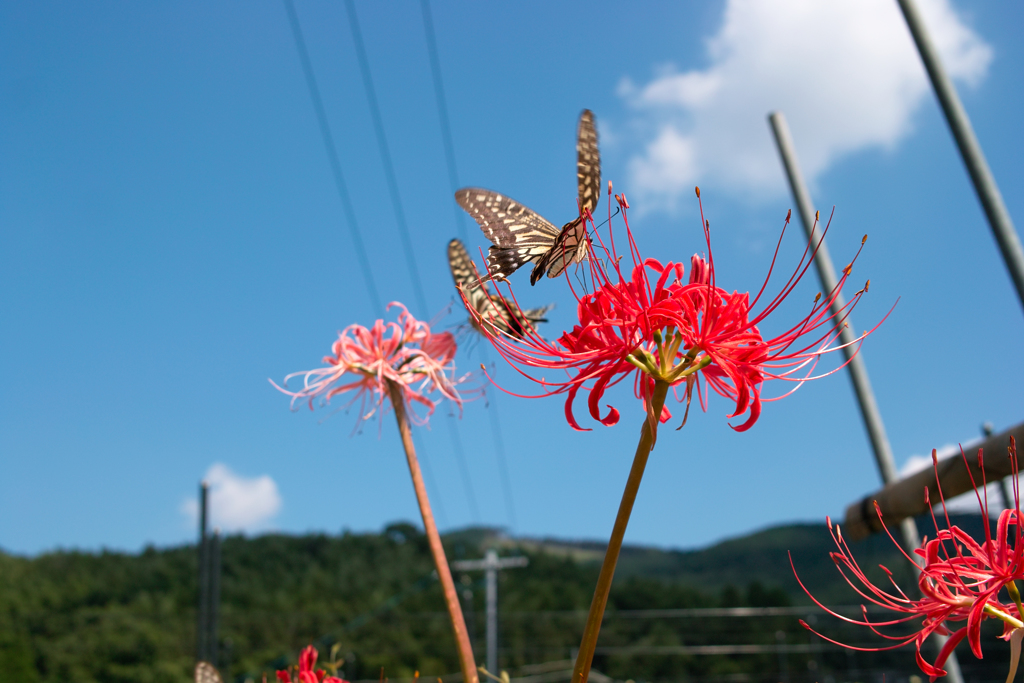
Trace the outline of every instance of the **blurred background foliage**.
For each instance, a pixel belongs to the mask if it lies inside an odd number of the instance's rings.
[[[827,558],[831,543],[824,525],[799,524],[772,528],[693,552],[627,546],[620,563],[595,664],[596,670],[617,680],[651,681],[696,680],[865,680],[884,670],[889,681],[906,680],[916,672],[912,650],[866,655],[842,650],[814,638],[797,623],[801,616],[844,642],[878,646],[881,642],[864,629],[845,627],[814,608],[791,575],[789,551],[805,585],[827,605],[856,605],[856,598]],[[301,648],[312,641],[324,655],[338,642],[344,677],[351,680],[394,679],[451,675],[459,669],[446,615],[424,536],[412,524],[398,523],[376,533],[293,536],[228,537],[223,543],[219,664],[226,680],[256,680],[293,662]],[[148,548],[137,554],[58,551],[27,558],[0,553],[0,682],[157,683],[188,680],[194,663],[197,590],[195,545],[162,549]],[[485,548],[529,556],[529,566],[500,573],[500,666],[527,682],[557,681],[557,670],[570,668],[603,551],[601,544],[507,538],[491,529],[470,529],[445,535],[449,559],[479,557]],[[891,568],[902,587],[913,585],[908,566],[887,537],[877,536],[853,546],[858,559],[882,585],[881,563]],[[481,574],[455,574],[467,601],[467,616],[479,662],[484,658],[484,592]],[[705,614],[658,616],[636,610],[788,606],[809,606],[783,614],[737,619]],[[987,636],[983,663],[964,652],[962,659],[968,681],[1006,670],[1002,643]],[[771,645],[759,654],[652,654],[650,647],[738,644]],[[979,517],[957,519],[962,526],[978,531]],[[796,645],[804,651],[774,652],[774,644]]]

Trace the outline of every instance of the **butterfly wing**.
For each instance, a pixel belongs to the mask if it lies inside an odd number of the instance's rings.
[[[452,239],[448,246],[448,257],[450,269],[456,286],[464,292],[469,305],[482,316],[487,309],[490,295],[485,283],[481,282],[476,267],[462,242],[457,239]]]
[[[595,117],[592,111],[585,109],[580,116],[577,133],[577,161],[578,195],[580,207],[593,211],[600,197],[601,183],[600,155],[599,151]]]
[[[581,216],[563,226],[551,250],[539,260],[531,273],[531,284],[534,284],[546,273],[549,278],[559,277],[571,262],[579,263],[587,258],[589,246],[589,239],[586,229],[586,225]]]
[[[529,324],[545,321],[544,316],[554,305],[529,310],[524,312],[511,301],[497,294],[491,294],[485,283],[480,282],[476,267],[461,241],[453,238],[448,244],[448,256],[450,268],[456,286],[462,288],[469,306],[476,310],[476,315],[471,314],[470,324],[482,333],[480,326],[484,325],[493,328],[517,338],[522,337]]]
[[[455,197],[460,206],[476,220],[485,236],[495,245],[489,249],[488,260],[490,278],[505,279],[525,263],[541,258],[550,251],[561,233],[555,226],[535,212],[512,199],[493,191],[476,188],[465,188],[458,191]]]
[[[549,304],[549,305],[537,308],[525,310],[521,312],[524,319],[532,324],[543,322],[547,322],[546,315],[550,310],[554,309],[555,304]]]
[[[223,683],[221,677],[215,667],[211,664],[205,661],[201,661],[196,664],[195,673],[195,683]]]
[[[467,293],[482,294],[487,295],[487,287],[485,283],[479,283],[479,274],[463,243],[458,239],[453,239],[449,242],[447,253],[451,273],[456,286],[462,286]]]

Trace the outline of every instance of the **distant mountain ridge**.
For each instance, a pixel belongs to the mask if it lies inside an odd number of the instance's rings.
[[[728,586],[744,586],[753,581],[784,589],[794,604],[810,604],[809,600],[797,582],[790,564],[790,552],[802,582],[821,600],[849,604],[855,597],[839,576],[828,554],[836,549],[825,523],[793,523],[760,529],[697,549],[680,550],[624,544],[616,570],[616,582],[633,577],[678,582],[702,591],[716,593]],[[446,538],[458,539],[481,548],[492,546],[546,553],[571,559],[584,565],[601,563],[607,544],[598,541],[549,538],[507,537],[495,530],[469,529],[450,533]],[[877,565],[884,564],[902,586],[913,582],[913,573],[908,562],[885,533],[880,533],[850,546],[852,553],[869,574],[883,581],[885,576],[877,570]],[[958,514],[950,516],[950,521],[977,538],[984,538],[982,515]],[[922,536],[935,537],[932,519],[923,517],[917,520],[919,532]],[[898,529],[893,534],[900,539]]]
[[[411,678],[416,670],[438,676],[459,669],[441,596],[423,533],[414,525],[396,522],[379,533],[237,536],[223,539],[220,644],[225,680],[240,683],[287,665],[311,640],[324,650],[340,642],[348,679],[377,679],[383,666],[389,679]],[[780,660],[774,649],[780,632],[789,642],[809,644],[811,637],[792,616],[762,616],[744,621],[692,615],[710,608],[767,607],[809,604],[789,565],[789,551],[805,585],[826,605],[859,603],[828,557],[834,547],[824,524],[793,524],[768,528],[692,551],[626,546],[620,560],[601,635],[598,670],[619,681],[719,680],[777,681]],[[0,679],[31,683],[177,683],[188,678],[194,662],[197,560],[194,544],[137,553],[57,551],[29,558],[0,554]],[[605,548],[599,542],[506,537],[494,529],[466,529],[444,534],[449,560],[479,557],[489,547],[529,557],[529,566],[501,573],[499,597],[502,667],[521,672],[536,664],[572,658]],[[859,562],[882,586],[887,579],[876,564],[886,564],[903,587],[914,586],[909,565],[887,536],[879,535],[851,547]],[[471,632],[482,647],[484,578],[456,571]],[[672,648],[729,644],[761,644],[764,655],[683,656]],[[880,671],[914,671],[911,652],[859,658],[860,666]],[[848,653],[824,649],[815,655],[819,674],[849,667]],[[953,521],[980,539],[981,517],[960,516]],[[869,632],[828,631],[845,642],[870,640]],[[986,667],[1001,662],[999,644],[986,645]],[[639,611],[672,612],[669,618],[642,617]],[[797,652],[787,666],[806,666]]]

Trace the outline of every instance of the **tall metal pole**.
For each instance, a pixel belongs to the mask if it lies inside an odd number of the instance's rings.
[[[773,112],[768,116],[805,232],[815,251],[815,262],[823,290],[831,292],[837,285],[835,270],[824,240],[819,231],[812,202],[797,161],[795,150],[786,120],[781,112]],[[888,484],[898,479],[898,473],[879,409],[872,390],[863,358],[853,344],[855,337],[851,320],[846,316],[846,324],[840,328],[840,339],[850,376],[880,474],[884,483]],[[908,554],[920,546],[920,538],[914,519],[910,516],[899,524]],[[951,653],[946,666],[950,683],[962,683],[962,677],[955,653]],[[840,292],[832,300],[830,310],[835,319],[839,320],[846,303]]]
[[[219,529],[215,529],[210,541],[209,558],[209,596],[207,636],[208,642],[208,660],[214,667],[218,667],[219,643],[219,614],[220,592],[221,558],[221,541]]]
[[[935,46],[932,41],[914,0],[897,0],[912,35],[966,167],[988,220],[1022,304],[1024,307],[1024,251],[998,187],[973,130],[968,116],[949,77],[945,71]]]
[[[198,661],[207,661],[208,652],[207,647],[207,633],[206,629],[208,621],[207,615],[209,586],[207,552],[207,514],[208,484],[204,480],[200,485],[199,494],[199,541],[197,550],[198,560],[198,594],[199,592],[197,615],[197,637],[196,656]]]
[[[522,567],[528,565],[528,557],[515,557],[499,558],[496,550],[488,549],[483,560],[462,560],[451,563],[453,568],[461,571],[484,570],[486,579],[486,668],[491,673],[497,675],[498,671],[498,618],[497,583],[498,571],[513,567]]]
[[[485,562],[487,563],[486,576],[486,644],[487,650],[486,659],[488,670],[494,674],[498,674],[498,640],[497,599],[497,574],[499,566],[497,552],[491,548],[485,555]]]

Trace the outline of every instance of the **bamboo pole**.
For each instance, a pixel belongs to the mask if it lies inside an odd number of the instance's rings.
[[[849,317],[842,314],[846,301],[838,292],[831,302],[830,310],[836,321],[845,320],[846,324],[840,327],[840,341],[865,427],[867,431],[877,466],[884,484],[895,482],[899,478],[891,448],[863,359],[854,343],[855,337]],[[805,232],[815,251],[815,263],[824,291],[835,290],[837,280],[833,264],[823,237],[817,229],[817,212],[812,214],[813,205],[800,169],[788,125],[782,112],[773,112],[768,116]],[[907,553],[911,553],[920,546],[920,536],[914,519],[909,517],[900,521],[900,530]],[[946,664],[947,678],[951,683],[964,683],[955,652],[951,652]],[[933,635],[940,650],[947,638],[937,633]]]
[[[1024,305],[1024,251],[997,184],[974,132],[969,118],[945,69],[914,1],[910,0],[897,0],[915,42],[938,99],[993,233],[1022,305]]]

